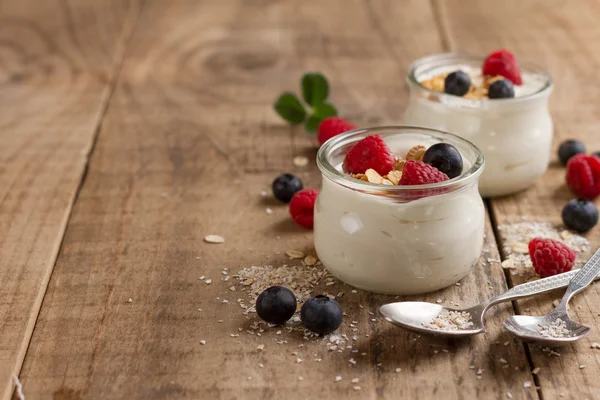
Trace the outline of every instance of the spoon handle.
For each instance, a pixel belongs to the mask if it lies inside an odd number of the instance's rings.
[[[580,290],[586,287],[593,281],[600,271],[600,248],[598,248],[594,254],[590,258],[586,263],[577,273],[570,282],[569,286],[569,290],[575,292]]]
[[[581,269],[577,271],[577,273],[570,282],[568,288],[556,309],[561,311],[567,314],[567,304],[571,297],[588,286],[600,271],[600,249],[599,247],[592,256]]]
[[[519,298],[526,297],[550,291],[555,289],[567,287],[574,277],[579,274],[580,270],[576,270],[559,274],[549,277],[525,283],[515,286],[507,291],[489,300],[490,305]],[[600,273],[596,271],[596,275],[592,275],[592,280],[600,278]],[[597,251],[588,262],[592,261],[593,258],[598,255]]]

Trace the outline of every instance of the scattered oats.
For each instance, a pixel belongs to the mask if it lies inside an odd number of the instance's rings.
[[[590,347],[593,349],[600,349],[600,344],[596,342],[592,342]]]
[[[309,160],[307,157],[303,156],[295,156],[293,160],[293,164],[297,167],[304,167],[308,165],[309,161]]]
[[[351,293],[356,294],[357,292],[357,290],[351,290]]]
[[[222,302],[223,303],[227,304],[228,302],[229,304],[229,300],[225,299],[223,299]]]
[[[423,323],[423,326],[431,329],[440,330],[447,330],[454,331],[470,329],[474,327],[471,314],[464,311],[452,311],[444,309],[429,323]]]
[[[259,363],[258,366],[260,368],[264,368],[264,365],[261,363]]]
[[[507,392],[507,397],[510,399],[514,398],[513,397],[511,393],[509,392]]]
[[[528,388],[532,387],[532,382],[530,381],[525,381],[523,385],[525,387],[523,388]]]
[[[239,334],[231,334],[229,335],[233,338],[239,337]]]
[[[499,361],[500,363],[507,364],[508,362],[506,359],[502,358],[500,358]]]
[[[539,373],[540,369],[540,367],[536,367],[536,368],[532,370],[532,374],[536,375],[537,374]]]
[[[211,234],[206,236],[205,235],[204,240],[205,242],[215,244],[219,244],[224,243],[225,239],[222,236]]]
[[[262,197],[266,197],[268,196],[268,192],[264,190],[262,192],[261,190],[261,195]]]
[[[218,320],[219,323],[223,323],[223,320]]]
[[[395,371],[396,373],[400,373],[402,371],[401,368],[396,368]]]
[[[416,161],[422,160],[423,157],[427,149],[425,146],[421,145],[417,145],[413,147],[407,152],[406,156],[406,160],[418,160]]]
[[[302,363],[303,361],[303,359],[299,358],[297,358],[296,361],[296,363]]]
[[[203,275],[199,277],[199,280],[204,280],[205,278],[205,276]]]
[[[476,373],[476,375],[481,376],[484,371],[483,369],[479,368]]]
[[[580,366],[579,364],[579,369],[584,369],[585,367],[585,365],[581,364]]]
[[[326,286],[330,286],[335,285],[335,282],[328,282],[327,281]]]
[[[338,382],[342,380],[342,377],[340,376],[336,376],[335,378],[335,382]]]
[[[402,172],[397,170],[393,170],[388,173],[387,178],[392,184],[397,185],[398,185],[400,180],[402,176]]]
[[[552,338],[559,338],[566,337],[570,332],[567,328],[566,322],[558,317],[555,321],[548,325],[544,325],[538,324],[537,329],[538,333],[545,337]]]
[[[280,331],[279,329],[276,333],[277,335],[281,335],[282,333],[281,329]]]
[[[361,387],[359,386],[353,386],[353,390],[358,391],[362,390],[361,389]]]
[[[368,180],[368,182],[377,184],[381,184],[383,183],[383,179],[379,173],[378,173],[373,169],[368,169],[364,172]]]
[[[529,254],[528,246],[526,243],[518,242],[512,244],[511,249],[513,253],[524,254]]]
[[[269,215],[273,214],[273,210],[272,209],[267,207],[266,209],[265,207],[265,213]]]
[[[205,282],[204,283],[208,285],[210,285],[212,283],[212,279],[207,279],[203,281]]]
[[[441,304],[443,300],[440,298],[439,297],[436,301],[436,303]]]
[[[303,379],[302,375],[301,377],[300,375],[298,378],[299,381],[302,381]]]
[[[573,235],[572,233],[566,230],[564,230],[560,232],[560,237],[564,240],[569,240]]]
[[[200,344],[203,345],[205,345],[206,344],[206,340],[200,340]]]
[[[354,365],[358,364],[357,363],[352,357],[349,361],[350,364]]]
[[[576,259],[576,266],[582,265],[588,258],[581,256],[590,251],[591,247],[589,241],[585,238],[576,234],[566,231],[560,226],[554,226],[550,223],[546,222],[519,222],[521,223],[501,225],[498,228],[503,246],[503,250],[507,258],[502,264],[503,267],[511,270],[511,275],[519,275],[528,278],[532,278],[536,277],[528,254],[513,250],[513,245],[519,243],[522,245],[517,245],[516,250],[524,250],[523,245],[529,243],[533,238],[538,237],[554,239],[562,242],[581,255]]]
[[[250,380],[253,378],[250,376],[249,375],[247,379]]]
[[[357,383],[359,382],[359,378],[353,378],[351,381],[351,383]]]
[[[270,266],[253,266],[244,268],[234,275],[243,286],[252,305],[265,287],[272,286],[285,286],[294,292],[299,304],[313,296],[312,289],[330,274],[323,268],[312,266],[291,266],[284,264],[278,267]],[[246,308],[245,313],[255,312],[255,306]],[[302,259],[305,257],[303,253],[298,259]]]
[[[232,291],[236,291],[236,290],[235,286],[232,286],[228,288],[230,289],[228,290]]]
[[[510,344],[509,341],[505,341],[507,342],[504,342],[504,346],[508,346]]]
[[[128,298],[127,302],[130,303],[134,302],[133,301],[132,298]]]
[[[301,251],[295,250],[287,250],[286,253],[290,258],[295,259],[303,259],[307,256]]]
[[[318,260],[313,256],[309,255],[304,258],[304,263],[309,266],[312,266],[316,264]]]

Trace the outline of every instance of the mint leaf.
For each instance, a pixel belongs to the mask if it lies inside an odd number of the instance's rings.
[[[313,107],[313,111],[312,116],[321,119],[321,120],[329,117],[336,116],[337,116],[337,109],[332,105],[328,103],[323,103]]]
[[[317,131],[319,124],[325,119],[332,116],[336,116],[337,112],[336,108],[332,105],[327,103],[323,103],[313,108],[313,112],[311,116],[306,120],[305,125],[305,129],[309,132],[313,133]]]
[[[305,102],[314,107],[322,103],[327,99],[329,92],[329,87],[327,79],[321,73],[307,73],[302,78],[301,82],[303,98],[304,98]]]
[[[322,120],[314,116],[310,116],[306,121],[305,124],[305,129],[307,132],[314,133],[317,131],[319,125]]]
[[[307,114],[305,108],[295,94],[290,92],[284,92],[277,100],[274,105],[274,109],[282,118],[291,124],[295,125],[302,123],[305,119]]]

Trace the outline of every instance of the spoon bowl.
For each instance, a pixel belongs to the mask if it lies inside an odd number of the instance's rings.
[[[579,324],[573,321],[567,316],[566,318],[560,313],[551,313],[544,316],[528,316],[520,315],[512,316],[504,321],[504,327],[512,334],[518,337],[525,342],[536,342],[541,344],[554,345],[564,345],[582,338],[589,334],[590,328]],[[554,335],[547,328],[557,324],[557,320],[560,320],[563,327],[560,332]]]
[[[504,326],[511,334],[520,339],[526,341],[534,341],[551,345],[559,345],[578,340],[584,337],[589,333],[590,329],[571,320],[567,310],[568,303],[573,296],[586,288],[597,276],[600,271],[600,247],[585,264],[572,278],[561,301],[553,311],[543,316],[512,316],[505,321]]]
[[[381,313],[387,321],[404,328],[413,331],[433,335],[446,336],[465,337],[475,335],[485,331],[483,317],[484,308],[480,306],[476,306],[468,309],[458,309],[446,307],[440,304],[424,302],[397,302],[383,305],[380,309]],[[473,326],[468,329],[452,329],[434,328],[429,325],[443,310],[459,312],[465,312],[469,314]]]
[[[502,302],[546,292],[559,288],[566,287],[578,271],[571,271],[550,277],[520,284],[507,291],[471,308],[461,309],[446,307],[438,303],[418,302],[400,302],[385,304],[379,310],[386,320],[396,325],[409,330],[432,335],[443,336],[466,337],[485,332],[484,315],[491,306]],[[437,326],[431,326],[432,321],[445,310],[451,312],[464,312],[470,314],[470,322],[474,325],[466,329],[441,329]],[[600,277],[596,276],[591,279]]]

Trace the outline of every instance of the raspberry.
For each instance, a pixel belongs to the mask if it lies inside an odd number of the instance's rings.
[[[593,200],[600,195],[600,158],[592,155],[581,154],[577,154],[570,159],[567,164],[566,181],[571,190],[579,196],[591,200]]]
[[[413,185],[430,184],[445,181],[449,179],[447,175],[434,167],[421,161],[410,160],[405,163],[400,181],[400,185]]]
[[[290,202],[289,211],[293,219],[298,225],[311,229],[313,228],[314,208],[316,198],[318,194],[318,190],[314,189],[305,189],[295,193]]]
[[[357,128],[356,126],[345,120],[337,117],[330,117],[325,119],[319,124],[318,129],[317,138],[321,146],[329,139],[340,134]]]
[[[353,174],[364,173],[368,169],[373,169],[383,176],[386,175],[393,169],[395,162],[390,150],[379,134],[366,137],[355,144],[347,153],[343,163],[343,170],[348,173]]]
[[[501,75],[517,85],[523,84],[517,59],[512,53],[504,49],[500,49],[489,54],[484,61],[482,68],[483,75],[494,76]]]
[[[576,256],[575,252],[561,242],[552,239],[534,238],[528,245],[530,257],[534,268],[537,274],[542,278],[552,276],[561,273],[570,271],[573,267]]]

